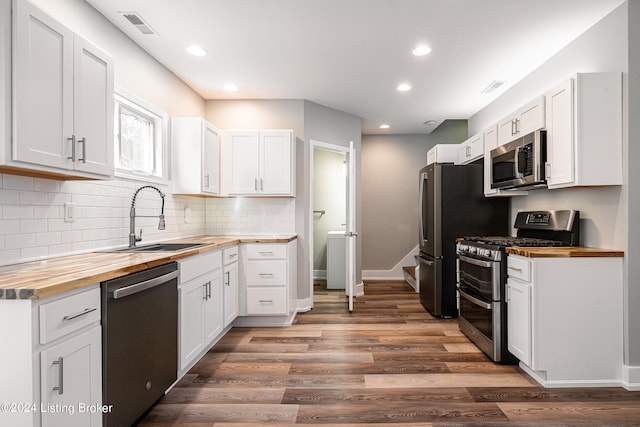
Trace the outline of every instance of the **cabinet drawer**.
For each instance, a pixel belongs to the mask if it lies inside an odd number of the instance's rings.
[[[287,246],[284,244],[247,244],[245,247],[246,259],[287,259]]]
[[[78,330],[94,322],[99,322],[101,317],[100,300],[100,288],[96,288],[85,292],[40,305],[39,310],[40,343],[45,344],[74,331]]]
[[[223,260],[223,264],[226,265],[230,264],[230,263],[238,261],[238,246],[235,246],[223,249],[222,256]]]
[[[212,251],[186,258],[186,259],[178,261],[180,274],[180,284],[185,283],[193,279],[216,269],[222,267],[222,252],[219,250],[215,251]]]
[[[283,286],[287,285],[287,261],[277,260],[275,261],[250,261],[246,262],[245,275],[247,286]]]
[[[251,288],[247,289],[247,299],[246,303],[248,315],[277,315],[288,314],[287,303],[287,289],[283,287],[278,288]]]
[[[510,255],[507,258],[507,268],[508,276],[527,282],[531,282],[531,263],[529,259]]]

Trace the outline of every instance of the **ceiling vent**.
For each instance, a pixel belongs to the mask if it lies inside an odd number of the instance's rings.
[[[117,12],[120,14],[136,28],[143,34],[148,35],[152,35],[157,34],[144,20],[137,12]]]
[[[480,92],[483,93],[490,93],[494,91],[504,84],[506,82],[502,81],[493,81],[490,85]]]

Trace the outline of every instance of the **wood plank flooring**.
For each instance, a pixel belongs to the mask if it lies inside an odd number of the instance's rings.
[[[621,388],[593,388],[543,389],[517,367],[494,364],[458,330],[457,320],[435,319],[424,310],[412,289],[405,282],[366,282],[365,295],[356,299],[354,313],[347,312],[345,296],[339,291],[327,291],[321,283],[316,284],[315,309],[298,315],[295,325],[287,328],[234,328],[165,396],[140,420],[142,426],[165,426],[169,425],[223,427],[243,427],[267,424],[274,426],[313,424],[360,427],[393,424],[399,427],[420,426],[494,426],[502,425],[545,426],[640,426],[640,392],[628,392]]]

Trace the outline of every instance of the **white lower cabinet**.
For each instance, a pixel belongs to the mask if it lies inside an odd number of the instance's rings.
[[[239,312],[239,293],[238,270],[238,259],[239,255],[238,246],[234,246],[223,250],[223,301],[223,314],[224,320],[223,324],[224,328],[228,327],[236,318]]]
[[[518,280],[509,278],[507,284],[507,300],[508,308],[507,313],[508,335],[508,351],[525,364],[530,365],[531,361],[531,315],[530,311],[531,303],[530,288],[529,284]]]
[[[0,425],[16,427],[25,426],[80,426],[102,426],[102,345],[100,321],[100,287],[96,284],[79,291],[73,291],[43,300],[0,300],[0,324],[8,326],[3,330],[3,341],[6,345],[0,353],[0,364],[5,367],[0,375],[0,402],[6,405],[0,413]]]
[[[187,258],[178,262],[180,270],[179,299],[180,303],[179,348],[179,368],[180,376],[184,373],[214,344],[215,340],[221,333],[223,329],[222,271],[222,261],[221,250],[202,254]]]
[[[620,386],[622,382],[623,348],[623,318],[622,257],[609,256],[597,257],[532,258],[509,254],[507,259],[509,276],[507,285],[508,311],[508,350],[521,361],[520,366],[545,387],[589,386]]]
[[[262,316],[265,321],[265,326],[270,324],[277,325],[291,324],[295,315],[296,307],[296,240],[286,243],[253,243],[241,245],[241,271],[240,316]],[[260,320],[254,319],[256,323],[244,319],[245,324],[259,324]],[[266,319],[272,319],[273,323],[266,321]]]
[[[102,425],[102,413],[93,409],[100,405],[102,368],[101,363],[101,326],[96,326],[77,336],[65,340],[41,352],[41,404],[42,426],[78,427]]]

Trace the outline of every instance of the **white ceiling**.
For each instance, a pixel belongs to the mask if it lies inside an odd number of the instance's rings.
[[[423,124],[426,120],[466,119],[481,109],[618,6],[622,0],[161,0],[86,0],[153,56],[206,99],[304,99],[362,117],[364,133],[428,133],[431,129]],[[120,15],[119,11],[136,11],[158,35],[143,35]],[[420,42],[429,45],[433,51],[425,57],[413,57],[411,50]],[[197,43],[210,53],[205,57],[192,57],[184,48]],[[494,81],[506,81],[501,88],[490,94],[480,92]],[[404,82],[411,84],[413,90],[398,93],[396,86]],[[240,88],[237,92],[226,92],[223,87],[232,81]],[[391,126],[386,131],[378,128],[383,122]]]

